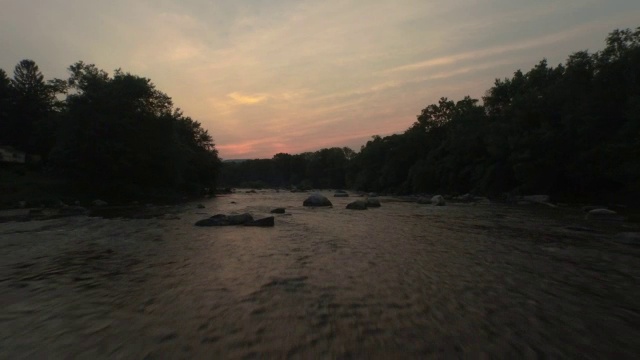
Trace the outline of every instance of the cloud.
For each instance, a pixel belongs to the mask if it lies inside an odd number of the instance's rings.
[[[452,65],[463,61],[470,60],[478,61],[478,60],[492,56],[505,54],[518,51],[529,50],[558,43],[565,42],[571,39],[582,35],[586,32],[592,31],[596,28],[600,28],[604,26],[599,22],[585,25],[577,28],[573,28],[559,33],[554,33],[539,37],[523,40],[504,45],[500,45],[457,54],[444,56],[410,64],[399,66],[384,71],[389,73],[421,70],[448,65]]]
[[[266,101],[268,98],[268,96],[264,94],[246,95],[241,94],[237,92],[233,92],[227,95],[227,96],[235,101],[235,103],[242,105],[252,105],[260,103]]]

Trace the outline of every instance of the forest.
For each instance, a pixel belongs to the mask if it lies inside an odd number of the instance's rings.
[[[77,62],[68,68],[69,78],[46,80],[33,60],[22,60],[15,67],[12,79],[0,68],[0,146],[28,154],[26,164],[21,167],[3,165],[0,169],[2,193],[20,192],[27,182],[35,177],[47,177],[66,185],[62,188],[44,190],[125,199],[150,197],[171,194],[176,196],[201,194],[204,188],[215,189],[220,161],[211,136],[198,122],[183,114],[179,108],[174,108],[171,98],[155,88],[154,84],[148,79],[117,70],[111,75],[91,64]],[[15,171],[24,178],[16,177]]]
[[[396,194],[429,193],[486,195],[495,198],[529,194],[550,194],[555,200],[637,202],[640,197],[640,33],[640,28],[614,31],[607,35],[604,49],[596,52],[581,51],[571,54],[562,65],[552,66],[543,59],[527,72],[516,70],[511,78],[497,79],[480,100],[468,97],[453,101],[445,97],[421,110],[413,124],[403,132],[383,137],[375,135],[357,151],[342,146],[298,154],[278,153],[271,158],[232,162],[220,160],[211,135],[201,125],[174,106],[170,97],[157,89],[149,79],[117,70],[111,75],[91,64],[78,62],[68,67],[68,78],[46,80],[33,60],[23,60],[16,65],[12,77],[0,68],[0,147],[17,149],[28,154],[28,163],[17,171],[58,178],[72,192],[83,192],[101,196],[129,198],[169,194],[202,195],[204,190],[217,187],[337,188]],[[17,170],[0,163],[0,177],[13,181],[0,180],[1,193],[16,191],[22,180],[7,175]]]
[[[383,137],[374,136],[357,152],[347,148],[333,148],[293,155],[280,153],[269,159],[260,159],[241,162],[224,162],[221,171],[220,184],[227,186],[323,188],[342,188],[398,194],[425,193],[462,194],[469,193],[500,198],[529,194],[548,194],[558,201],[614,201],[628,203],[640,200],[640,29],[613,30],[607,37],[605,49],[595,52],[581,51],[571,54],[562,65],[552,66],[543,59],[527,72],[516,70],[511,78],[497,79],[480,100],[468,97],[455,101],[444,97],[423,109],[412,126],[401,133]]]

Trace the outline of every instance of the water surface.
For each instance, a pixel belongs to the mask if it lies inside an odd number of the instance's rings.
[[[331,208],[306,208],[301,205],[307,194],[266,191],[253,194],[241,192],[205,201],[203,210],[190,203],[171,210],[169,215],[158,219],[110,219],[79,217],[24,223],[0,223],[0,356],[6,358],[107,358],[284,358],[379,358],[462,357],[535,358],[540,357],[631,358],[639,354],[640,248],[614,241],[616,232],[637,230],[634,224],[606,225],[586,222],[580,210],[527,206],[452,204],[439,208],[381,196],[382,207],[357,212],[343,208],[355,198],[334,198],[325,193],[335,205]],[[267,216],[274,207],[286,207],[286,214],[276,215],[274,228],[234,227],[193,227],[195,221],[219,213],[250,213],[256,218]]]

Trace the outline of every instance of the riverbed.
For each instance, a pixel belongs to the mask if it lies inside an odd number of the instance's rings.
[[[378,197],[383,206],[361,211],[344,209],[353,198],[334,198],[330,192],[323,193],[335,204],[330,208],[306,208],[301,205],[308,194],[270,191],[240,192],[202,201],[203,210],[191,203],[169,208],[164,215],[149,219],[78,216],[27,222],[0,223],[0,358],[303,358],[542,358],[636,358],[640,353],[640,246],[617,241],[618,233],[639,231],[636,222],[588,222],[579,208],[494,204],[452,203],[439,207],[388,197]],[[213,215],[249,212],[256,218],[265,217],[275,207],[285,207],[285,214],[275,214],[275,227],[194,227],[196,221]]]

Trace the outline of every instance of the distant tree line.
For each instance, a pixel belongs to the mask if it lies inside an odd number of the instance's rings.
[[[39,159],[37,167],[40,171],[54,173],[67,179],[70,185],[93,193],[124,197],[170,192],[181,193],[197,193],[206,187],[215,188],[220,161],[211,136],[198,123],[174,107],[170,97],[158,90],[149,79],[116,70],[112,76],[93,65],[79,62],[69,66],[69,78],[46,80],[33,60],[24,60],[16,65],[12,77],[0,68],[0,146],[9,146],[27,153],[33,159]]]
[[[564,64],[552,67],[544,59],[527,72],[516,71],[511,78],[497,79],[481,101],[467,97],[456,102],[445,98],[423,109],[412,126],[402,133],[384,137],[375,136],[363,146],[357,154],[345,149],[334,148],[296,155],[278,154],[269,160],[254,160],[238,163],[223,163],[221,182],[228,186],[237,186],[246,181],[259,181],[270,186],[291,186],[299,185],[323,188],[350,188],[356,190],[399,193],[433,192],[486,194],[491,196],[542,193],[565,199],[618,200],[640,199],[640,28],[633,30],[615,30],[608,35],[604,50],[593,53],[582,51],[570,55]]]
[[[220,180],[222,186],[235,186],[256,188],[269,187],[295,187],[304,189],[319,188],[344,188],[348,185],[347,174],[350,162],[356,154],[353,150],[347,147],[341,148],[336,147],[323,149],[318,151],[292,155],[284,153],[278,153],[271,159],[259,159],[236,162],[223,162]]]

